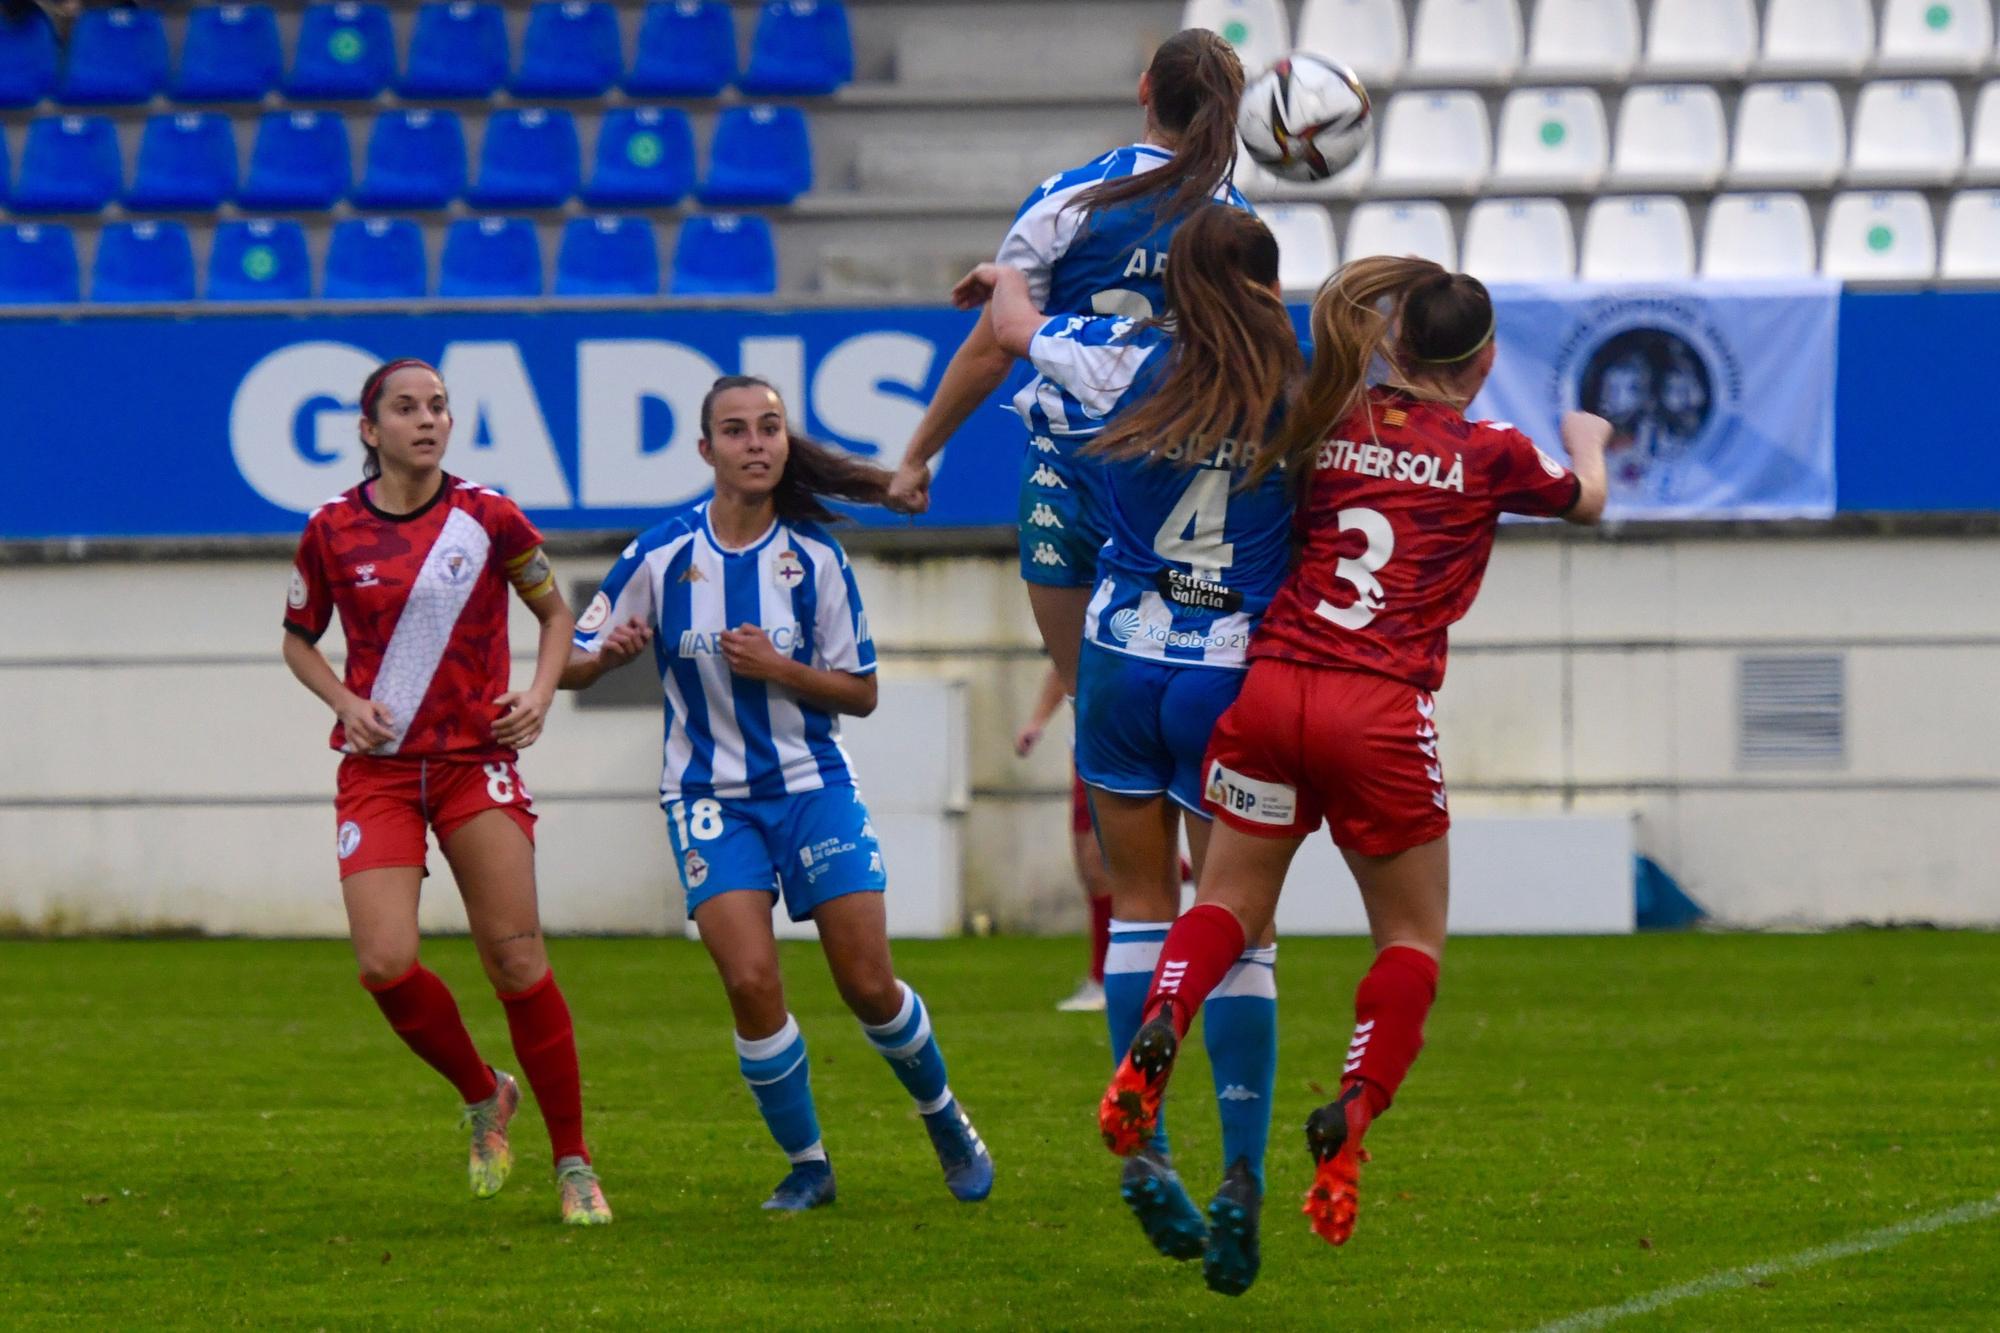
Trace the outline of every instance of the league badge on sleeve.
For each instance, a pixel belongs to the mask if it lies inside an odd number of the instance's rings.
[[[287,598],[288,606],[294,610],[301,610],[306,606],[308,599],[308,592],[302,575],[295,565],[291,570]]]
[[[594,633],[605,625],[611,615],[611,604],[604,592],[598,591],[576,623],[576,629],[583,633]]]
[[[792,550],[785,550],[777,553],[775,558],[774,579],[779,586],[787,590],[796,589],[804,579],[805,573],[803,564],[797,552]]]

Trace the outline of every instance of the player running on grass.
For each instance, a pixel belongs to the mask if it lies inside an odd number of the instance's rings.
[[[1353,1232],[1364,1132],[1388,1106],[1420,1049],[1446,934],[1449,820],[1432,693],[1443,681],[1448,629],[1473,605],[1503,512],[1597,522],[1606,499],[1603,449],[1611,430],[1603,418],[1571,412],[1561,427],[1574,472],[1511,427],[1464,417],[1495,361],[1493,304],[1479,281],[1421,259],[1378,257],[1349,263],[1320,290],[1311,313],[1316,357],[1303,395],[1276,448],[1257,464],[1312,472],[1301,515],[1306,548],[1252,643],[1250,676],[1210,742],[1204,796],[1217,818],[1195,905],[1167,934],[1139,1031],[1099,1106],[1100,1127],[1114,1152],[1136,1152],[1154,1124],[1182,1035],[1215,985],[1235,967],[1245,940],[1268,929],[1289,863],[1302,840],[1325,819],[1360,888],[1377,954],[1355,997],[1356,1023],[1337,1098],[1313,1113],[1305,1130],[1317,1173],[1305,1207],[1316,1233],[1338,1246]],[[1390,373],[1377,388],[1364,381],[1379,356]]]
[[[876,654],[855,580],[841,547],[822,525],[836,520],[824,497],[879,502],[888,474],[790,433],[778,392],[759,378],[730,376],[717,380],[702,404],[700,452],[715,472],[714,495],[640,535],[627,547],[580,620],[563,686],[581,689],[652,645],[667,704],[661,797],[689,911],[723,982],[734,1020],[740,1070],[791,1169],[763,1207],[799,1211],[834,1201],[835,1185],[810,1092],[806,1044],[785,1000],[770,915],[781,896],[792,921],[814,920],[836,988],[916,1103],[953,1195],[966,1203],[985,1199],[993,1182],[992,1158],[951,1093],[925,1002],[893,972],[882,893],[887,882],[879,844],[838,736],[839,714],[868,715],[877,705]]]
[[[364,482],[313,511],[301,541],[289,590],[283,657],[295,676],[337,713],[332,747],[343,752],[336,801],[337,845],[343,895],[362,981],[399,1037],[453,1084],[466,1104],[472,1193],[483,1199],[499,1191],[513,1166],[507,1131],[521,1096],[515,1080],[480,1058],[445,982],[419,964],[418,906],[430,828],[453,870],[482,964],[504,1007],[514,1048],[544,1117],[553,1150],[564,1222],[585,1225],[612,1221],[584,1141],[578,1063],[570,1014],[550,968],[538,914],[531,801],[515,766],[517,751],[539,737],[564,662],[573,622],[541,549],[541,536],[512,500],[441,470],[453,423],[444,384],[428,363],[404,358],[371,373],[361,392]],[[509,691],[508,590],[510,583],[542,625],[535,676],[526,692]],[[344,679],[315,646],[338,611],[346,641]]]

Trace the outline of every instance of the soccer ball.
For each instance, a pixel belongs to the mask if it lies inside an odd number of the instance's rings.
[[[1343,65],[1310,53],[1296,52],[1281,59],[1247,85],[1239,107],[1238,131],[1252,160],[1283,179],[1302,182],[1325,180],[1351,164],[1361,152],[1372,130],[1371,98],[1357,76]]]

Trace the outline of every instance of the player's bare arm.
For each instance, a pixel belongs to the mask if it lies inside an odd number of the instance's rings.
[[[1579,525],[1594,525],[1601,519],[1607,498],[1607,482],[1603,451],[1614,433],[1611,423],[1602,417],[1581,411],[1571,411],[1562,418],[1561,429],[1564,446],[1580,485],[1577,501],[1563,517],[1565,521]]]
[[[586,690],[604,675],[631,661],[641,654],[651,642],[653,636],[651,627],[636,618],[618,626],[606,635],[595,653],[572,647],[559,679],[559,689]]]
[[[495,738],[503,744],[519,750],[532,744],[541,734],[546,716],[568,662],[570,641],[575,627],[574,617],[551,575],[534,590],[523,591],[522,598],[540,623],[536,673],[528,691],[508,691],[493,702],[502,713],[494,725]]]
[[[948,365],[937,390],[911,438],[886,496],[886,506],[900,513],[924,513],[929,507],[930,462],[971,415],[1000,385],[1013,365],[1014,355],[996,344],[984,318],[976,322]]]
[[[347,688],[318,647],[297,634],[286,631],[284,636],[283,657],[292,674],[335,712],[354,751],[358,753],[372,752],[393,739],[393,720],[386,705],[362,697]]]

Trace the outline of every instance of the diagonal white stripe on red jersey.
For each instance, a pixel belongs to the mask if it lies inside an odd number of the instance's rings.
[[[491,551],[492,539],[481,524],[463,509],[452,510],[411,589],[383,657],[370,697],[388,706],[393,719],[394,739],[375,753],[397,754],[431,685],[457,623],[479,581]]]

